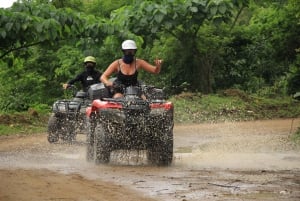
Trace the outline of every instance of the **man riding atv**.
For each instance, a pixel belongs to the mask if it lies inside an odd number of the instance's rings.
[[[96,65],[96,61],[95,57],[91,56],[87,56],[84,60],[84,62],[85,70],[79,74],[73,79],[68,82],[69,83],[63,84],[63,88],[66,89],[70,86],[79,81],[81,82],[83,91],[87,92],[89,86],[100,82],[100,78],[102,74],[102,73],[95,69]]]
[[[73,90],[76,89],[73,85],[76,82],[80,81],[82,85],[82,91],[75,91],[73,99],[68,99],[58,100],[54,102],[52,109],[52,113],[48,121],[48,135],[47,137],[49,142],[52,143],[56,142],[60,139],[67,141],[71,141],[75,140],[77,133],[84,131],[85,125],[85,110],[87,105],[91,103],[87,94],[88,89],[91,85],[95,84],[100,83],[100,79],[101,73],[95,69],[96,63],[96,59],[91,56],[87,56],[84,60],[85,71],[82,72],[76,76],[76,77],[63,85],[64,90],[69,88]]]

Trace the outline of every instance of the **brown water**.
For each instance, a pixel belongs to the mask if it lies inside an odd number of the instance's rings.
[[[96,165],[85,161],[85,135],[79,135],[77,141],[72,144],[59,143],[55,144],[48,144],[45,134],[29,136],[5,137],[0,137],[0,200],[79,200],[172,200],[176,201],[209,200],[273,200],[300,201],[300,149],[289,139],[300,124],[300,119],[288,120],[276,120],[230,123],[185,125],[175,125],[174,132],[174,160],[171,167],[153,167],[147,163],[145,152],[129,152],[117,151],[112,154],[112,162],[107,165]],[[31,191],[31,196],[27,195],[27,191]]]

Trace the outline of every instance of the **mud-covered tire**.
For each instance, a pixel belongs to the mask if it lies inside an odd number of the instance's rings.
[[[88,117],[87,119],[85,112],[83,115],[82,111],[80,114],[78,114],[76,126],[76,135],[78,134],[82,134],[86,135],[88,134],[88,130],[87,125]]]
[[[164,137],[158,139],[154,139],[152,143],[150,144],[152,144],[148,150],[147,154],[147,158],[150,163],[155,165],[162,166],[167,166],[171,165],[173,158],[173,130],[171,129],[172,130],[168,130]]]
[[[56,114],[51,114],[50,118],[49,116],[48,125],[48,134],[47,139],[49,143],[54,143],[58,141],[59,139],[59,125],[58,118],[54,115]]]
[[[104,129],[102,123],[98,122],[95,128],[95,133],[94,138],[95,136],[94,146],[95,162],[96,164],[101,163],[108,163],[110,160],[110,154],[111,150],[110,149],[110,145],[108,137],[107,137]]]
[[[90,117],[87,117],[86,121],[87,131],[87,142],[86,159],[88,161],[93,161],[95,160],[94,155],[95,155],[94,146],[94,142],[95,130],[96,122],[94,117],[92,115],[90,119]]]
[[[63,127],[60,132],[61,132],[61,137],[63,141],[71,143],[71,142],[76,140],[76,120],[74,119],[64,119]]]

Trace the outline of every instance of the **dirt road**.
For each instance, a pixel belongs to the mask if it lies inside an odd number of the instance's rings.
[[[85,135],[79,135],[77,141],[72,144],[57,143],[52,145],[47,142],[45,134],[26,136],[0,137],[0,201],[132,201],[148,201],[152,200],[183,201],[227,201],[254,201],[300,201],[300,148],[293,144],[290,140],[291,133],[295,131],[300,124],[300,119],[289,120],[275,120],[248,122],[188,125],[175,125],[174,132],[174,161],[171,167],[154,167],[147,164],[144,152],[136,153],[113,152],[112,161],[109,165],[96,165],[85,161]]]

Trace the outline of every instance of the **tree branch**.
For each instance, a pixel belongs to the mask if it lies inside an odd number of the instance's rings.
[[[38,42],[29,44],[20,46],[21,47],[13,47],[7,51],[3,53],[0,57],[1,60],[4,56],[5,56],[11,52],[25,48],[26,48],[37,45],[43,43],[40,41]]]
[[[243,5],[239,10],[235,18],[233,23],[230,28],[230,33],[231,31],[234,27],[235,26],[238,19],[243,10],[246,6]]]

